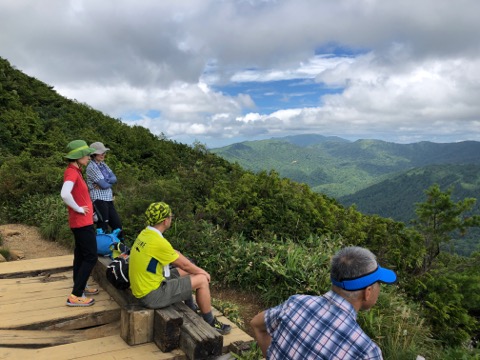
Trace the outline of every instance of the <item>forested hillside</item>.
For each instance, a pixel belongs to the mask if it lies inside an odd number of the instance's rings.
[[[355,205],[358,210],[365,214],[378,215],[389,218],[409,224],[416,216],[415,212],[416,204],[423,200],[425,188],[434,183],[439,184],[442,189],[452,189],[452,199],[457,201],[466,198],[477,198],[480,193],[480,165],[469,164],[467,165],[431,165],[410,170],[362,190],[351,195],[339,198],[339,202],[347,206]],[[456,232],[452,234],[451,244],[444,249],[463,255],[469,255],[473,252],[479,250],[480,242],[480,232],[477,228],[465,234]],[[472,210],[471,214],[480,214],[480,203],[477,201]]]
[[[295,181],[308,184],[314,191],[320,192],[336,198],[340,198],[352,194],[410,169],[435,164],[480,164],[480,142],[468,141],[458,143],[442,144],[427,142],[408,144],[398,144],[375,140],[360,140],[352,142],[336,137],[326,137],[318,135],[300,135],[257,141],[249,141],[211,150],[229,161],[236,162],[242,166],[253,171],[276,170],[279,174]]]
[[[130,127],[83,104],[61,97],[52,87],[13,68],[8,61],[0,58],[0,222],[17,222],[39,226],[43,235],[52,240],[71,244],[72,236],[67,224],[66,209],[59,195],[66,163],[63,157],[68,141],[81,138],[89,143],[100,141],[110,148],[106,161],[117,175],[118,183],[115,188],[116,204],[123,221],[127,242],[131,242],[144,226],[143,212],[152,201],[165,201],[171,205],[176,216],[173,226],[166,235],[175,246],[210,272],[214,283],[258,293],[265,306],[275,305],[294,293],[320,294],[330,289],[329,259],[339,248],[349,245],[365,246],[377,254],[380,264],[394,268],[400,276],[398,286],[384,289],[377,305],[371,312],[359,314],[359,322],[380,346],[386,359],[411,359],[420,354],[430,359],[451,358],[473,359],[477,352],[470,341],[480,333],[476,316],[480,313],[480,256],[477,252],[468,257],[451,255],[440,250],[441,246],[449,242],[451,231],[467,231],[480,224],[480,217],[475,214],[464,217],[473,207],[475,199],[452,201],[449,193],[431,184],[427,184],[415,227],[390,219],[363,214],[353,207],[346,207],[326,195],[314,191],[307,185],[284,178],[275,171],[251,172],[210,152],[201,144],[192,147],[170,141],[141,127]],[[324,161],[335,161],[334,149],[344,140],[325,141],[331,149]],[[272,148],[295,150],[294,144],[273,142]],[[398,164],[405,162],[399,157]]]
[[[410,170],[362,190],[352,195],[342,197],[338,199],[342,204],[349,205],[356,204],[357,209],[366,214],[377,214],[407,223],[415,217],[415,204],[423,199],[425,188],[436,182],[442,189],[453,188],[452,196],[456,201],[468,197],[477,197],[480,192],[480,165],[471,164],[459,165],[431,165]],[[480,209],[478,202],[474,209],[477,213]]]

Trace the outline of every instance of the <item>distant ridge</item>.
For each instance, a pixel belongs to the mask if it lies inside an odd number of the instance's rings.
[[[351,141],[335,136],[325,136],[314,134],[306,134],[302,135],[296,135],[288,136],[281,138],[271,138],[271,140],[282,139],[300,147],[307,147],[321,143],[330,142],[349,142]]]
[[[468,141],[453,143],[435,143],[426,141],[409,144],[400,144],[371,139],[351,141],[339,137],[305,134],[257,141],[248,141],[210,150],[229,161],[238,163],[245,168],[255,172],[275,170],[282,176],[309,185],[313,190],[338,198],[353,194],[411,169],[432,165],[453,165],[480,164],[480,142]]]

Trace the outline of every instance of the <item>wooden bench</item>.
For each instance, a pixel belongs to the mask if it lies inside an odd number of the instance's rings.
[[[106,257],[100,257],[92,273],[93,277],[98,283],[121,307],[121,337],[131,346],[153,341],[164,352],[169,352],[179,347],[189,359],[204,359],[209,357],[221,355],[223,347],[223,336],[210,326],[197,314],[182,302],[174,304],[166,308],[154,310],[143,307],[133,295],[130,289],[122,290],[116,289],[105,277],[106,268],[112,260]]]

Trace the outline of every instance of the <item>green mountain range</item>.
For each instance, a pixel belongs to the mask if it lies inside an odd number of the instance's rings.
[[[309,185],[313,190],[335,198],[345,205],[356,204],[360,210],[370,214],[377,214],[406,222],[412,218],[414,206],[422,197],[422,191],[435,182],[439,183],[442,187],[455,185],[458,196],[466,195],[473,196],[480,190],[478,181],[480,160],[480,142],[470,141],[443,144],[430,142],[423,142],[408,144],[399,144],[376,140],[360,140],[352,142],[338,137],[327,137],[319,135],[300,135],[256,141],[248,141],[210,150],[216,154],[255,172],[266,170],[275,170],[282,176]]]

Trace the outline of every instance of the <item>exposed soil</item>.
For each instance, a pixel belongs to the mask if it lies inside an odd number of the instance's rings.
[[[2,235],[3,243],[2,247],[9,249],[11,251],[17,251],[23,253],[23,259],[44,258],[71,254],[73,251],[55,242],[49,241],[42,238],[39,231],[36,227],[19,224],[8,224],[6,225],[0,225],[0,234]]]
[[[265,309],[261,307],[259,299],[253,294],[242,291],[238,291],[234,289],[221,289],[213,288],[212,291],[212,296],[221,300],[230,302],[238,306],[240,316],[243,322],[243,330],[251,336],[253,337],[253,332],[251,328],[250,323],[251,319],[258,313]]]
[[[72,251],[58,243],[46,240],[42,238],[39,231],[36,227],[19,224],[9,224],[5,225],[0,225],[0,233],[4,242],[0,246],[13,252],[14,251],[22,255],[21,259],[14,261],[20,261],[24,259],[31,259],[67,255],[72,253]],[[249,323],[252,318],[259,312],[263,310],[260,305],[260,301],[251,293],[244,292],[233,289],[224,289],[215,287],[212,291],[212,296],[221,300],[230,302],[238,306],[241,318],[244,324],[244,331],[253,336]]]

